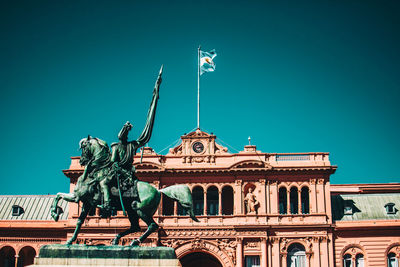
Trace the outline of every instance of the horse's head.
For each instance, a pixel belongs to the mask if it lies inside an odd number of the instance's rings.
[[[94,138],[89,135],[87,138],[83,138],[79,143],[79,147],[82,151],[80,159],[80,164],[83,166],[87,165],[91,160],[98,163],[100,162],[105,163],[108,159],[109,161],[110,153],[108,146],[106,142],[100,139],[96,138]]]
[[[81,139],[79,143],[79,147],[82,152],[81,154],[80,161],[79,160],[80,165],[84,166],[92,159],[93,155],[93,151],[92,142],[96,139],[93,139],[89,134],[87,138],[85,138]]]

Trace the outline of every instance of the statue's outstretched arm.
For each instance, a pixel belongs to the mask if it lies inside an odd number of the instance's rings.
[[[151,137],[152,132],[153,128],[156,110],[158,100],[159,96],[159,88],[162,80],[161,75],[162,77],[163,66],[161,66],[160,72],[156,81],[153,93],[153,97],[150,106],[147,116],[147,118],[145,126],[141,134],[137,139],[136,141],[138,145],[138,147],[141,147],[148,143]]]

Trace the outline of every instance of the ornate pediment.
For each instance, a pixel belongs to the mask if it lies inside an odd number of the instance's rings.
[[[198,130],[195,131],[190,133],[183,136],[181,137],[186,138],[191,138],[195,137],[193,138],[204,137],[210,137],[214,136],[213,134],[209,134],[205,132],[198,129]]]
[[[234,164],[229,168],[232,169],[250,169],[248,168],[255,169],[259,168],[262,169],[272,169],[271,165],[270,165],[263,161],[259,160],[246,160]]]
[[[216,142],[216,136],[197,129],[197,130],[188,134],[181,136],[182,141],[179,145],[175,147],[170,149],[168,155],[172,155],[181,156],[183,163],[214,163],[216,155],[224,154],[228,154],[228,149],[217,143]]]
[[[161,170],[161,171],[165,169],[162,165],[157,164],[153,162],[143,162],[141,163],[135,163],[134,165],[137,171],[138,170]]]

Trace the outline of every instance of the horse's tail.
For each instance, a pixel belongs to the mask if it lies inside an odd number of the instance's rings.
[[[195,216],[193,210],[193,204],[191,191],[187,185],[174,185],[158,190],[161,192],[172,199],[178,201],[181,205],[184,208],[188,211],[189,215],[194,221],[199,222],[199,221]]]

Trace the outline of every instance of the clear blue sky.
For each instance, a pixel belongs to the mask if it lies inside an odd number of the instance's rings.
[[[394,1],[186,1],[2,1],[0,8],[0,109],[1,115],[0,194],[53,194],[59,191],[68,191],[68,180],[60,171],[69,167],[70,157],[78,155],[78,141],[89,134],[111,143],[116,141],[119,128],[128,120],[135,124],[129,137],[136,138],[142,130],[157,73],[162,63],[165,67],[153,136],[149,144],[158,152],[196,126],[197,47],[200,43],[205,50],[217,49],[216,72],[203,74],[201,82],[202,128],[241,151],[249,138],[262,152],[331,152],[331,163],[338,165],[338,170],[331,178],[332,183],[370,183],[399,181],[400,144],[399,140],[400,60],[400,1]]]

